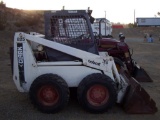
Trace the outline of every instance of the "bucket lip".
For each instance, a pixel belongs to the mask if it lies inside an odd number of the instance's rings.
[[[153,81],[146,71],[142,68],[140,66],[140,69],[135,66],[134,69],[132,76],[139,82],[153,82]]]

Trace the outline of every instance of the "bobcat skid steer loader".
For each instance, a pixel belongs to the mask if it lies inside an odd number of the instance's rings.
[[[77,96],[78,100],[82,107],[88,111],[95,113],[103,112],[112,107],[117,103],[121,104],[125,111],[129,113],[154,113],[158,110],[155,103],[146,92],[135,79],[128,75],[126,71],[122,67],[120,74],[118,72],[114,62],[113,58],[105,53],[105,55],[99,55],[98,51],[91,27],[90,18],[85,10],[63,10],[61,11],[45,11],[45,35],[41,35],[37,33],[25,34],[27,33],[19,32],[15,33],[14,39],[13,58],[13,79],[15,84],[17,88],[20,92],[28,92],[31,100],[34,105],[41,111],[47,113],[54,113],[59,111],[63,109],[67,104],[69,100],[70,94],[70,88],[75,87],[77,88]]]

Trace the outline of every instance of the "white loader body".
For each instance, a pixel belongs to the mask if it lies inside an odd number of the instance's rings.
[[[86,52],[86,51],[81,50],[61,44],[56,42],[50,41],[46,39],[38,37],[38,35],[32,35],[21,32],[19,32],[15,34],[14,41],[14,64],[13,79],[16,85],[17,89],[21,92],[29,92],[31,84],[32,84],[35,79],[39,76],[47,73],[51,73],[56,74],[60,76],[65,80],[69,87],[77,87],[82,79],[88,75],[94,73],[101,73],[106,75],[116,82],[120,83],[123,80],[120,77],[115,65],[113,58],[111,56],[107,56],[105,57]],[[43,45],[65,53],[69,54],[78,58],[82,59],[82,63],[81,61],[60,61],[52,62],[44,61],[42,62],[36,61],[33,51],[31,47],[31,44],[35,44],[34,43]],[[124,90],[123,93],[119,91],[121,98],[125,92]],[[127,86],[127,82],[123,85]]]

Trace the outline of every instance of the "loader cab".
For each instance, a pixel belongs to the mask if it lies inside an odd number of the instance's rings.
[[[79,49],[95,54],[98,54],[98,50],[93,34],[90,21],[90,17],[88,15],[87,11],[83,10],[63,10],[59,11],[46,11],[44,15],[45,21],[45,38],[50,40],[53,41],[63,44]],[[61,54],[60,52],[49,49],[51,48],[46,48],[46,50],[49,56],[53,56],[53,52],[55,54]],[[63,55],[61,56],[66,56],[67,58],[67,55]],[[68,59],[72,59],[71,57]]]

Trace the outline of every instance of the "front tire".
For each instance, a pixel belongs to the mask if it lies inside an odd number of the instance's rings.
[[[35,106],[39,110],[42,112],[47,113],[55,113],[61,110],[67,105],[69,98],[69,89],[67,84],[60,76],[52,74],[45,74],[40,76],[32,83],[29,94],[32,102]]]
[[[79,102],[82,106],[85,109],[91,112],[96,113],[104,112],[105,111],[112,107],[115,103],[117,99],[117,95],[115,83],[107,76],[99,73],[96,73],[89,75],[83,79],[80,83],[78,87],[77,93]]]

